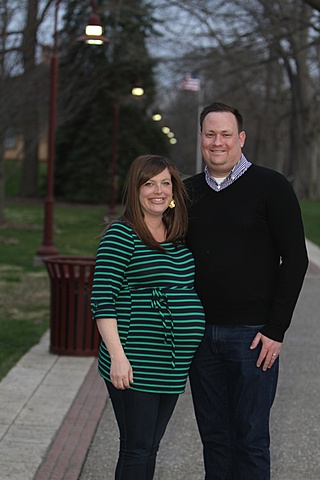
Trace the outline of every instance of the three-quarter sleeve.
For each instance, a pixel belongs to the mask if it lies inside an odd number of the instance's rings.
[[[134,250],[134,242],[132,236],[132,232],[125,223],[115,222],[107,231],[101,240],[97,252],[91,299],[91,309],[94,319],[103,318],[116,318],[116,301],[125,279],[126,271]]]

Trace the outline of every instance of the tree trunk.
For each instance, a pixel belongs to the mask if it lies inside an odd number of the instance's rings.
[[[294,168],[295,188],[299,196],[315,200],[319,200],[318,175],[319,143],[318,139],[320,134],[320,117],[308,65],[307,50],[300,47],[307,44],[304,31],[297,29],[292,37],[291,42],[295,63],[295,70],[291,68],[292,62],[287,64],[287,68],[290,69],[289,77],[291,82],[292,119],[291,124],[291,131],[292,151]],[[304,18],[306,25],[309,20],[310,12],[303,4],[300,13],[300,19]]]
[[[4,201],[5,195],[4,188],[5,190],[5,182],[4,159],[4,136],[5,132],[4,121],[5,110],[4,105],[4,90],[5,68],[5,56],[3,53],[0,57],[0,225],[2,225],[5,221]],[[0,48],[4,53],[6,45],[6,35],[7,27],[9,20],[8,15],[7,4],[1,5],[2,9],[2,16],[1,20],[2,24],[2,34],[0,38]]]
[[[39,131],[38,120],[37,97],[31,93],[37,90],[36,83],[29,89],[29,94],[24,106],[25,110],[25,120],[23,124],[23,136],[24,140],[22,169],[21,176],[19,193],[21,197],[36,197],[38,189],[38,139]]]
[[[25,79],[26,77],[25,94],[26,100],[23,113],[24,119],[23,125],[24,149],[24,153],[20,186],[20,195],[23,197],[33,197],[37,196],[38,177],[38,141],[39,127],[38,123],[37,86],[35,80],[36,76],[34,75],[36,66],[35,57],[38,25],[37,21],[38,5],[38,0],[28,0],[28,11],[26,27],[23,33],[22,50]]]
[[[4,208],[4,184],[5,186],[4,178],[5,180],[4,173],[4,151],[3,144],[4,146],[3,136],[0,131],[0,225],[2,225],[5,221],[6,220]]]

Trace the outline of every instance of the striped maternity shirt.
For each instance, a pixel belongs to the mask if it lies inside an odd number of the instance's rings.
[[[170,242],[162,243],[166,253],[150,249],[140,240],[131,228],[123,222],[118,221],[113,223],[100,242],[97,254],[91,301],[91,306],[94,319],[103,318],[116,318],[120,338],[126,355],[132,366],[134,379],[131,388],[138,391],[179,394],[184,391],[190,365],[195,351],[203,336],[205,321],[202,305],[194,289],[194,262],[191,252],[183,245],[176,246]],[[110,359],[105,343],[101,341],[99,356],[99,374],[110,382]]]

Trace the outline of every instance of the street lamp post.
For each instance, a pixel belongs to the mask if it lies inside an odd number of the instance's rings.
[[[112,142],[111,165],[111,183],[110,190],[109,211],[109,215],[116,215],[116,176],[117,154],[117,141],[118,135],[119,113],[119,97],[117,92],[115,95],[113,109],[113,123]]]
[[[36,258],[44,258],[42,257],[53,255],[59,253],[53,242],[53,222],[54,200],[54,172],[55,150],[56,118],[57,76],[58,78],[58,56],[57,33],[58,12],[60,3],[61,0],[56,0],[55,4],[54,23],[54,41],[51,59],[50,86],[50,96],[49,119],[48,142],[47,176],[47,190],[44,202],[44,219],[43,242],[36,252]]]
[[[119,95],[117,91],[115,94],[113,108],[113,122],[112,141],[111,164],[111,183],[110,188],[109,211],[109,215],[112,216],[116,215],[116,194],[117,196],[116,182],[117,153],[118,134],[119,126]],[[144,90],[140,84],[137,84],[132,88],[131,93],[133,96],[140,97],[144,95]]]
[[[51,58],[50,85],[49,127],[48,132],[48,148],[47,171],[47,190],[44,202],[44,217],[43,240],[42,245],[37,249],[34,263],[37,264],[43,257],[54,255],[59,253],[54,244],[53,238],[54,222],[54,174],[55,152],[56,128],[57,87],[58,73],[58,13],[61,0],[55,0],[54,25],[54,40]],[[98,45],[108,42],[108,39],[102,35],[101,20],[97,13],[97,6],[95,0],[90,0],[92,7],[92,13],[89,19],[89,31],[77,39],[93,44]]]

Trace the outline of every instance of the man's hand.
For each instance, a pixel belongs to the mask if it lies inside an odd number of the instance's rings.
[[[265,371],[269,368],[271,368],[274,362],[280,354],[282,343],[273,340],[267,337],[260,333],[258,333],[255,337],[251,344],[250,349],[254,349],[258,346],[260,342],[262,343],[261,350],[259,357],[257,361],[257,367],[260,367],[263,362],[262,370]]]

